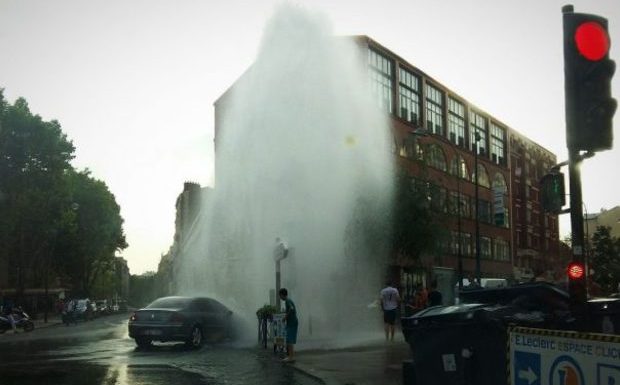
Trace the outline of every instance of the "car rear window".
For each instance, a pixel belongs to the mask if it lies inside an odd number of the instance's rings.
[[[145,308],[182,308],[186,307],[189,303],[191,299],[185,298],[160,298],[150,304]]]

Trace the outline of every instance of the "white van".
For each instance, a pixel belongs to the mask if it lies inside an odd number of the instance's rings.
[[[481,287],[484,288],[495,288],[506,287],[508,286],[508,282],[506,279],[500,278],[481,278]],[[468,288],[470,284],[470,282],[468,278],[463,278],[463,288]],[[454,287],[458,288],[458,282]]]

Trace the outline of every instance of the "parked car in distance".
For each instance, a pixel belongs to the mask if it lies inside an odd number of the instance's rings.
[[[95,302],[96,308],[96,312],[100,315],[105,315],[110,314],[112,310],[108,304],[107,300],[103,299],[105,300],[96,300]]]
[[[494,288],[507,287],[508,283],[507,279],[501,278],[480,278],[482,288]],[[477,286],[472,286],[473,282],[470,282],[468,278],[463,278],[463,288],[477,288]],[[454,286],[458,288],[458,283]]]
[[[213,299],[204,297],[186,297],[175,296],[160,298],[154,301],[143,309],[138,310],[131,315],[128,326],[130,337],[135,339],[136,344],[140,347],[148,347],[152,341],[183,341],[188,347],[198,348],[204,343],[205,339],[216,341],[232,337],[233,330],[232,319],[233,313],[219,302]]]
[[[124,312],[128,311],[127,301],[123,300],[118,300],[114,302],[111,307],[112,312],[116,313],[117,312]]]

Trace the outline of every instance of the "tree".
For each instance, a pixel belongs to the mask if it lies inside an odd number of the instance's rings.
[[[609,294],[617,291],[618,284],[620,281],[620,240],[612,236],[610,227],[602,226],[598,226],[592,237],[591,267],[594,271],[592,279],[601,286],[602,293]]]
[[[443,250],[444,241],[447,236],[447,232],[441,222],[445,217],[441,209],[447,202],[442,203],[436,187],[424,179],[416,179],[412,178],[402,171],[397,175],[395,186],[392,248],[394,253],[416,262],[423,254],[434,255],[440,254]]]
[[[383,201],[369,196],[359,198],[346,231],[347,254],[354,254],[358,255],[366,250],[369,255],[380,255],[383,250],[393,256],[397,256],[410,261],[414,264],[419,262],[421,255],[437,255],[444,251],[442,246],[447,235],[447,230],[440,224],[445,217],[443,210],[446,202],[442,203],[438,193],[432,184],[423,179],[414,179],[403,171],[398,171],[394,179],[393,199],[391,201],[391,207],[384,207]],[[357,245],[357,250],[352,249],[352,245]]]
[[[70,162],[73,158],[74,146],[66,137],[57,121],[44,122],[40,116],[32,114],[25,99],[19,97],[12,106],[4,100],[3,90],[0,89],[0,210],[0,257],[8,262],[12,282],[17,288],[19,297],[27,283],[35,284],[40,283],[47,270],[38,268],[41,264],[46,264],[53,252],[58,222],[66,209],[68,194],[65,176],[68,171],[72,169]]]
[[[114,265],[115,252],[127,247],[122,227],[123,220],[120,214],[120,208],[116,202],[114,196],[103,181],[91,178],[89,170],[79,172],[70,172],[68,177],[74,210],[74,221],[66,222],[61,230],[62,234],[58,244],[59,251],[56,263],[59,268],[67,274],[80,294],[87,296],[92,293],[93,286],[102,273],[112,270]]]

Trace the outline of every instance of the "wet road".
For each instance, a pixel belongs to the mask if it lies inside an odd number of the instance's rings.
[[[68,327],[61,325],[38,329],[31,333],[9,334],[0,335],[0,385],[123,385],[162,384],[187,385],[191,384],[228,385],[268,384],[283,385],[313,385],[321,383],[288,365],[280,363],[271,351],[259,349],[251,342],[234,342],[206,345],[199,350],[188,350],[181,344],[156,344],[148,350],[136,349],[134,341],[127,336],[127,315],[115,315]]]

